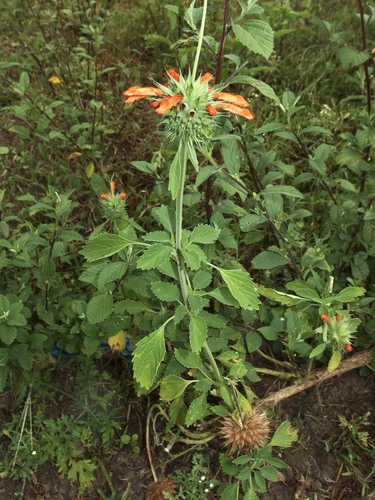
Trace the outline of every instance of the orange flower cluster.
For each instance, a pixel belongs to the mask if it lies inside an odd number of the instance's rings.
[[[162,88],[154,87],[145,87],[133,86],[124,92],[125,100],[125,104],[131,104],[144,98],[153,98],[151,105],[157,113],[163,115],[179,104],[185,98],[181,92],[174,95],[166,95]],[[242,117],[249,121],[253,120],[254,116],[248,108],[249,104],[241,95],[237,95],[224,92],[215,92],[213,87],[208,86],[208,90],[212,92],[212,103],[208,103],[205,108],[210,116],[217,116],[217,110],[227,111]],[[170,68],[167,72],[170,78],[179,83],[180,78],[180,74]],[[199,78],[200,83],[213,80],[213,76],[208,72]],[[163,87],[169,87],[168,81]]]
[[[103,199],[107,199],[110,194],[115,194],[115,183],[113,180],[111,183],[111,191],[100,195],[100,198]],[[119,196],[121,199],[125,199],[127,195],[127,193],[123,192],[119,194]]]

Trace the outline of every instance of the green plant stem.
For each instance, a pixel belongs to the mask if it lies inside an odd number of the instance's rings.
[[[176,214],[175,237],[175,244],[177,255],[177,263],[180,283],[181,291],[185,305],[188,303],[188,280],[185,266],[181,252],[182,244],[182,231],[183,209],[183,200],[187,163],[187,147],[186,143],[180,143],[180,158],[182,159],[180,169],[180,185],[176,197]],[[218,366],[206,341],[203,346],[203,348],[216,379],[219,384],[221,383],[222,379]]]
[[[222,377],[214,357],[206,341],[205,341],[203,345],[204,350],[214,373],[215,378],[220,384],[222,381]]]
[[[195,433],[191,432],[181,425],[177,423],[176,425],[183,434],[188,438],[194,441],[194,444],[198,444],[202,443],[207,442],[214,437],[211,432]],[[169,416],[159,404],[154,404],[150,409],[149,416],[155,408],[159,412],[155,415],[155,419],[159,414],[169,422],[171,420]],[[182,438],[176,436],[176,441],[181,441]]]
[[[106,480],[111,493],[113,496],[116,492],[116,491],[111,480],[109,475],[104,465],[104,464],[99,457],[96,457],[96,459],[104,476]]]
[[[264,368],[259,368],[255,367],[254,369],[256,373],[261,373],[277,377],[277,378],[286,379],[298,378],[298,375],[293,373],[287,373],[270,369]]]
[[[196,78],[200,54],[202,46],[203,39],[206,19],[207,9],[208,0],[204,0],[203,5],[203,10],[201,24],[200,30],[198,38],[198,43],[196,51],[193,69],[192,74],[192,80],[193,82]]]

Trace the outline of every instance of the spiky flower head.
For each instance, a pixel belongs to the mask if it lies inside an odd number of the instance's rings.
[[[104,215],[105,218],[113,222],[117,221],[126,215],[125,197],[126,199],[127,193],[123,192],[115,194],[115,183],[113,180],[111,183],[110,192],[104,193],[100,195],[101,201],[101,205],[103,209]]]
[[[146,493],[146,500],[165,500],[163,493],[167,493],[172,496],[177,492],[177,485],[170,479],[166,478],[161,481],[156,482],[148,486]]]
[[[253,116],[249,109],[249,103],[241,96],[228,93],[214,88],[210,83],[213,79],[212,74],[206,73],[193,81],[190,71],[186,78],[170,68],[167,72],[168,81],[163,85],[155,82],[156,87],[143,87],[133,86],[124,92],[126,104],[131,104],[143,98],[152,98],[151,105],[159,115],[166,115],[163,121],[168,139],[173,140],[177,139],[192,143],[199,149],[205,146],[207,142],[214,138],[218,124],[216,118],[223,111],[228,111],[249,120],[253,120]]]
[[[246,453],[256,449],[261,448],[265,445],[270,431],[269,424],[265,415],[255,411],[243,415],[241,418],[238,414],[234,414],[228,417],[224,417],[222,421],[222,427],[219,433],[225,440],[227,446],[230,446],[230,451],[240,450]]]
[[[356,318],[351,318],[349,314],[346,314],[342,316],[338,315],[333,315],[321,314],[320,319],[325,323],[316,330],[323,333],[323,341],[329,343],[332,349],[332,350],[340,352],[346,351],[347,352],[351,352],[351,347],[353,335],[356,331],[359,324],[360,324],[360,320]]]

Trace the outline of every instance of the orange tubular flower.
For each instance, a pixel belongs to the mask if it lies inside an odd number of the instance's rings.
[[[155,111],[159,114],[164,114],[168,112],[173,107],[175,107],[178,103],[182,101],[183,97],[180,93],[176,95],[170,96],[165,97],[160,103],[160,105],[156,107]]]
[[[133,86],[123,93],[127,98],[125,101],[126,104],[132,104],[137,101],[147,97],[160,97],[164,96],[164,92],[160,89],[155,87],[145,87]]]
[[[115,181],[111,181],[110,188],[110,192],[104,193],[100,195],[101,200],[102,199],[106,199],[111,195],[115,196]],[[127,193],[123,192],[118,194],[121,199],[125,199],[127,195]]]

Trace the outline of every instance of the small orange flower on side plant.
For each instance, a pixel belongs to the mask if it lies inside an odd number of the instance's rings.
[[[132,104],[140,99],[147,98],[151,99],[151,105],[156,112],[161,115],[167,115],[165,120],[167,135],[172,138],[186,136],[190,138],[194,137],[194,143],[200,144],[213,137],[216,123],[212,118],[218,116],[220,111],[227,111],[250,121],[255,118],[249,109],[250,104],[243,96],[221,91],[221,89],[215,89],[210,83],[213,79],[212,74],[206,73],[193,81],[190,74],[185,78],[174,70],[170,68],[167,72],[168,80],[164,85],[156,83],[156,87],[146,87],[132,86],[124,92],[125,104]],[[174,109],[177,111],[173,114],[168,113]]]
[[[110,194],[115,195],[115,183],[113,180],[111,183],[111,191],[100,195],[100,198],[103,199],[107,199]],[[125,192],[122,192],[121,194],[120,192],[118,196],[122,199],[125,199],[127,195]]]

